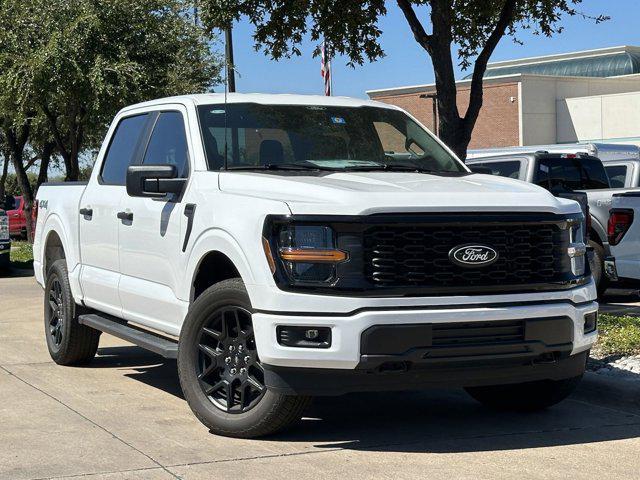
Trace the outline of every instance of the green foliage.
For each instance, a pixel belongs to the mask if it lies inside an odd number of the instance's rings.
[[[380,40],[383,33],[379,26],[380,18],[387,14],[387,7],[384,0],[372,0],[361,2],[353,0],[311,0],[296,2],[281,0],[203,0],[203,20],[209,27],[224,28],[231,22],[246,16],[255,28],[255,46],[276,59],[300,54],[299,45],[305,35],[309,35],[312,41],[326,40],[334,51],[347,56],[353,64],[362,64],[364,60],[373,61],[385,55]],[[450,33],[450,39],[457,47],[458,58],[463,67],[470,67],[472,58],[478,54],[495,28],[504,7],[510,2],[514,3],[513,13],[508,22],[506,34],[516,38],[516,30],[520,28],[533,30],[537,34],[549,36],[562,31],[561,21],[564,15],[585,15],[575,9],[583,0],[414,0],[396,2],[414,12],[417,21],[423,24],[432,22],[431,13],[434,8],[445,14],[434,20],[442,22]],[[605,16],[594,16],[597,22],[605,20]]]
[[[615,355],[640,355],[640,318],[636,317],[626,316],[599,315],[599,339],[596,345],[597,354],[600,356]]]
[[[12,244],[12,249],[10,253],[10,260],[13,264],[13,266],[19,268],[23,267],[24,268],[28,267],[32,264],[33,260],[33,249],[32,245],[28,242],[24,241],[13,241]]]
[[[219,79],[221,61],[209,48],[216,39],[194,24],[189,14],[189,4],[180,0],[0,0],[0,86],[0,118],[8,118],[16,125],[28,120],[32,123],[32,133],[41,133],[43,138],[56,140],[57,151],[63,158],[67,174],[79,175],[78,160],[84,150],[99,145],[114,114],[124,106],[160,97],[206,91]]]
[[[15,173],[8,173],[5,186],[5,194],[8,195],[20,196],[22,193],[20,186]],[[37,182],[37,174],[28,171],[27,175],[31,186],[35,193]]]

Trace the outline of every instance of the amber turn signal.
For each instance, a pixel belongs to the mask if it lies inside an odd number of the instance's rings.
[[[276,269],[276,265],[275,260],[273,256],[269,242],[266,238],[262,237],[262,243],[263,247],[267,260],[270,269],[272,274],[275,274]]]
[[[306,249],[284,248],[280,250],[280,256],[283,260],[293,262],[318,263],[337,263],[345,261],[347,258],[347,254],[341,250],[319,249]]]

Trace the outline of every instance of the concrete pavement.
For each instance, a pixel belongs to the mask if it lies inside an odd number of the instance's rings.
[[[45,346],[41,291],[31,276],[0,279],[0,479],[88,478],[93,479],[193,479],[208,478],[305,479],[310,478],[405,479],[598,478],[640,479],[640,399],[616,391],[616,383],[590,374],[574,397],[545,412],[527,415],[495,413],[484,408],[459,391],[435,391],[420,393],[391,393],[318,399],[298,428],[264,440],[237,440],[213,436],[194,418],[180,393],[175,364],[104,334],[97,359],[87,368],[60,367],[51,362]]]

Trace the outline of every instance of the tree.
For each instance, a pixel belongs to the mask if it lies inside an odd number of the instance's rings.
[[[463,160],[483,102],[483,78],[489,60],[500,40],[507,35],[518,41],[516,34],[519,28],[529,29],[549,37],[562,31],[561,21],[564,15],[581,15],[599,22],[608,18],[603,16],[589,17],[575,9],[583,0],[397,0],[397,6],[401,10],[416,41],[430,57],[434,68],[439,116],[439,133],[442,138]],[[274,59],[300,54],[299,45],[308,32],[313,41],[325,40],[330,50],[348,57],[350,66],[362,64],[365,60],[374,61],[385,55],[380,43],[382,32],[378,24],[387,11],[384,0],[372,0],[361,2],[350,0],[309,0],[297,2],[282,0],[203,0],[203,21],[211,28],[223,28],[245,15],[256,30],[254,36],[256,49],[262,49]],[[457,51],[457,60],[464,69],[472,68],[469,106],[463,116],[458,110],[453,51]],[[313,55],[320,54],[317,47]]]
[[[185,4],[177,0],[38,0],[26,2],[27,15],[40,15],[46,36],[41,46],[25,59],[33,79],[33,92],[38,107],[48,121],[58,151],[64,162],[67,180],[77,180],[80,174],[79,157],[83,149],[98,146],[110,121],[119,109],[129,104],[164,96],[207,91],[218,78],[221,63],[208,47],[213,38],[190,19]]]

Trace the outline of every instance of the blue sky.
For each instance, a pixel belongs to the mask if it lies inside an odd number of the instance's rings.
[[[579,17],[565,17],[563,24],[566,30],[559,36],[548,38],[522,31],[519,36],[525,45],[517,45],[508,37],[503,38],[492,57],[493,61],[622,45],[640,45],[640,6],[638,0],[585,0],[579,8],[586,13],[595,15],[599,13],[611,16],[611,20],[599,25]],[[388,15],[383,18],[380,25],[383,32],[381,42],[387,56],[379,61],[354,68],[347,67],[344,59],[337,58],[333,60],[334,94],[358,97],[366,97],[365,91],[370,89],[430,83],[435,80],[429,57],[415,42],[405,20],[394,1],[388,1]],[[247,21],[242,21],[234,28],[235,60],[239,75],[236,82],[238,92],[322,94],[323,87],[318,58],[312,58],[313,43],[305,42],[302,56],[276,62],[253,49],[252,27]],[[463,75],[458,71],[459,79]]]

